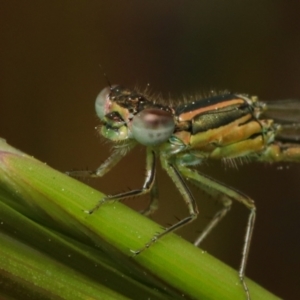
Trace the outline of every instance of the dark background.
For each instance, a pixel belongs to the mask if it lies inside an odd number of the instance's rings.
[[[261,99],[300,98],[300,2],[263,0],[225,1],[180,1],[176,0],[154,1],[82,1],[77,0],[67,1],[0,1],[0,136],[6,138],[8,142],[63,172],[75,168],[96,168],[109,154],[109,145],[100,143],[94,128],[97,124],[94,108],[94,101],[98,92],[107,85],[100,63],[111,81],[132,88],[137,85],[143,88],[149,83],[153,92],[177,99],[184,94],[206,91],[212,88],[259,95]],[[215,163],[200,168],[205,172],[241,190],[256,200],[258,211],[257,219],[247,272],[248,276],[285,299],[300,299],[300,237],[300,203],[299,166],[295,164],[268,165],[250,164],[242,166],[237,170]],[[239,265],[248,210],[236,202],[231,212],[202,245],[204,249],[237,269]],[[144,172],[144,152],[142,148],[135,151],[104,178],[90,183],[109,194],[141,185]],[[187,214],[183,201],[171,182],[163,172],[159,172],[161,208],[152,218],[165,225]],[[194,226],[189,226],[178,233],[192,241],[204,225],[219,207],[214,201],[207,201],[201,192],[193,189],[199,200],[200,215]],[[130,206],[137,202],[146,205],[148,198],[126,201]]]

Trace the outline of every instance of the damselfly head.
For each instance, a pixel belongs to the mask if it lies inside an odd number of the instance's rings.
[[[137,91],[128,89],[117,85],[113,85],[105,88],[100,92],[96,99],[95,106],[96,112],[101,121],[102,125],[100,132],[104,137],[114,141],[123,141],[127,139],[132,139],[143,145],[150,146],[156,146],[163,143],[168,140],[173,133],[175,126],[175,122],[172,109],[168,106],[155,103]]]

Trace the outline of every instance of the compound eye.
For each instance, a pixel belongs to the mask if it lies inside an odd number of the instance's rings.
[[[102,89],[100,93],[98,95],[95,102],[95,108],[97,116],[102,120],[107,113],[108,111],[109,103],[110,101],[109,96],[111,92],[111,87],[107,87],[103,89]]]
[[[140,112],[134,116],[132,123],[131,129],[134,140],[135,139],[140,143],[147,146],[155,146],[167,141],[174,131],[175,125],[173,117],[171,113],[166,111],[154,108],[145,109]]]

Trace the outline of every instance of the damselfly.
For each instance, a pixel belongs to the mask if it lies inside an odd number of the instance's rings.
[[[165,235],[178,229],[196,219],[198,212],[197,204],[193,195],[187,185],[186,180],[199,187],[209,195],[219,199],[223,203],[223,208],[217,212],[202,233],[196,240],[195,245],[199,244],[226,214],[229,210],[233,200],[244,204],[249,210],[249,215],[246,230],[241,262],[239,270],[239,277],[245,291],[247,299],[251,299],[245,279],[245,271],[256,215],[256,207],[253,200],[247,196],[195,170],[196,166],[201,165],[204,161],[217,159],[233,161],[244,158],[250,161],[271,162],[287,161],[300,163],[300,102],[292,100],[269,102],[261,102],[255,97],[249,97],[243,94],[223,93],[219,94],[212,92],[210,96],[202,99],[196,98],[180,103],[166,104],[137,91],[115,85],[107,87],[101,91],[96,100],[95,106],[101,125],[98,130],[103,137],[114,142],[113,153],[96,171],[84,171],[70,172],[74,176],[80,176],[101,177],[113,167],[132,149],[138,144],[144,145],[146,149],[146,174],[142,188],[110,196],[100,200],[96,206],[87,212],[92,214],[104,203],[144,194],[150,192],[151,201],[148,207],[143,213],[148,215],[154,212],[157,206],[157,188],[155,179],[156,169],[156,158],[159,157],[162,167],[168,174],[181,194],[189,210],[189,215],[161,232],[153,236],[144,247],[133,253],[137,254],[149,247]]]

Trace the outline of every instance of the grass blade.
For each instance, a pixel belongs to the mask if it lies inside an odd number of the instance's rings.
[[[0,190],[2,204],[7,207],[53,233],[56,239],[63,237],[70,243],[70,249],[77,253],[81,251],[92,254],[80,255],[86,259],[92,261],[101,260],[121,275],[114,283],[115,290],[122,294],[118,288],[122,276],[126,276],[126,283],[136,284],[137,299],[148,297],[152,299],[218,299],[245,299],[245,294],[239,282],[237,272],[174,234],[170,234],[139,255],[133,258],[130,249],[140,249],[155,233],[161,229],[159,225],[130,209],[121,203],[106,204],[92,215],[86,215],[83,211],[89,209],[95,205],[103,195],[97,191],[57,171],[13,148],[0,139]],[[248,279],[246,279],[253,299],[279,299]],[[29,236],[24,233],[19,238],[29,244],[34,245]],[[72,268],[87,276],[81,268],[75,264]],[[70,269],[70,262],[66,257],[62,264]],[[9,223],[19,222],[13,216]],[[45,245],[41,251],[46,252]],[[79,249],[90,249],[90,251],[84,251]]]

